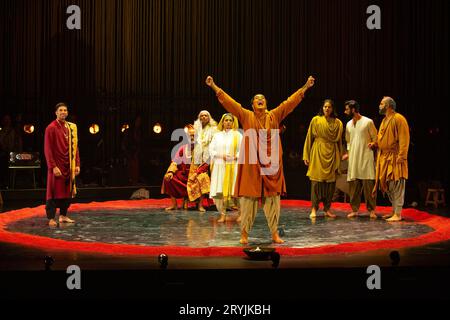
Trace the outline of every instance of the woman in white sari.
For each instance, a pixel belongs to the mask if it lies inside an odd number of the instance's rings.
[[[226,209],[232,205],[233,199],[234,188],[237,175],[238,166],[237,162],[239,157],[239,151],[242,138],[242,134],[238,130],[238,119],[230,113],[223,115],[217,127],[218,131],[214,136],[209,147],[212,168],[211,173],[211,178],[210,197],[213,199],[220,214],[219,222],[225,222],[226,218]],[[237,220],[240,221],[240,214]],[[235,203],[238,203],[237,198]]]

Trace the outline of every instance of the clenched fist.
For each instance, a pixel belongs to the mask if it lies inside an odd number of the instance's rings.
[[[311,88],[314,84],[315,80],[315,78],[311,76],[309,76],[308,81],[307,79],[306,86],[307,88]]]
[[[205,81],[206,84],[211,87],[214,83],[214,81],[212,77],[211,76],[207,76],[206,80]]]

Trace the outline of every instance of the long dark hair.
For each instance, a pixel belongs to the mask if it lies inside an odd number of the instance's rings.
[[[318,115],[320,116],[324,116],[323,107],[326,102],[330,103],[332,107],[332,112],[330,116],[334,118],[337,118],[337,113],[335,108],[334,101],[330,99],[325,99],[322,104],[322,105],[319,110]]]

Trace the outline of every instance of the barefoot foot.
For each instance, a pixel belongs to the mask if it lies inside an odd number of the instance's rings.
[[[338,217],[330,211],[329,210],[325,212],[325,217],[334,218]]]
[[[390,218],[395,214],[391,213],[388,213],[390,214],[386,214],[382,216],[382,220],[383,219],[385,220]]]
[[[248,233],[244,231],[241,232],[240,244],[248,244]]]
[[[394,214],[393,216],[385,220],[388,222],[398,222],[402,220],[402,219],[401,215]]]
[[[278,232],[274,232],[272,235],[272,241],[275,243],[279,244],[284,243],[284,240],[280,238]]]
[[[74,223],[75,221],[66,216],[60,216],[59,218],[59,222],[62,223]]]
[[[358,212],[352,212],[346,216],[348,217],[346,218],[351,218],[358,217]]]
[[[220,217],[217,221],[219,223],[224,223],[226,220],[226,216],[223,212],[222,214],[221,212]]]

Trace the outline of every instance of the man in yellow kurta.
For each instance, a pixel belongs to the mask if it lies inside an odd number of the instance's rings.
[[[340,164],[342,152],[342,137],[343,127],[342,123],[336,116],[334,105],[332,100],[326,99],[318,115],[313,118],[310,123],[306,139],[304,144],[303,157],[305,164],[308,168],[307,175],[311,181],[311,196],[312,208],[310,218],[315,218],[320,202],[323,201],[325,215],[333,218],[337,216],[330,211],[332,198],[335,190],[336,178]]]
[[[380,114],[385,115],[378,132],[377,141],[370,146],[378,147],[376,170],[376,183],[372,193],[375,194],[379,185],[381,191],[388,194],[389,199],[392,204],[392,214],[384,216],[388,221],[392,222],[401,221],[401,213],[404,202],[405,188],[406,179],[408,179],[408,169],[407,158],[410,140],[409,127],[407,121],[404,116],[396,112],[396,102],[390,97],[383,97],[379,107]]]
[[[245,109],[214,83],[213,78],[208,76],[205,83],[215,91],[219,101],[227,111],[236,116],[243,127],[244,135],[239,154],[239,163],[234,195],[241,198],[240,202],[241,210],[241,235],[240,244],[248,244],[248,234],[253,224],[257,211],[259,198],[261,198],[264,210],[272,236],[272,240],[276,243],[284,243],[278,233],[278,224],[280,212],[280,195],[286,192],[283,170],[281,141],[279,135],[279,126],[281,122],[302,100],[306,91],[314,85],[314,78],[310,76],[304,86],[297,91],[275,109],[268,111],[266,99],[262,94],[258,94],[253,97],[252,103],[253,111]]]

